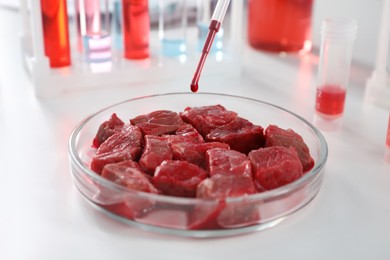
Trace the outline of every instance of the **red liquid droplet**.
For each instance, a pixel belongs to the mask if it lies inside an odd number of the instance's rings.
[[[346,90],[338,85],[327,85],[318,88],[316,96],[316,110],[322,114],[334,116],[339,115],[343,113],[346,94]]]
[[[191,91],[193,92],[197,92],[198,90],[198,84],[191,84]]]
[[[191,91],[193,92],[197,92],[198,90],[198,84],[202,70],[208,54],[211,48],[214,39],[216,34],[219,30],[221,25],[221,23],[216,20],[212,20],[209,27],[209,31],[203,48],[201,57],[199,62],[195,73],[191,84]]]

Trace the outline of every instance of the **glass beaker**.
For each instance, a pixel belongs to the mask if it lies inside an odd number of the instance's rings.
[[[311,25],[313,0],[249,0],[248,5],[248,41],[251,46],[256,49],[273,52],[304,53],[310,51],[312,46],[311,37]]]
[[[188,11],[187,0],[159,0],[159,37],[161,45],[161,51],[162,55],[167,56],[179,56],[185,54],[187,49],[186,42],[187,19]]]

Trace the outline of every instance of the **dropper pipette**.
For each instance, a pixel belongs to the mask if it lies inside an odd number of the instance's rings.
[[[203,47],[201,56],[195,73],[191,83],[191,92],[197,92],[199,79],[205,62],[208,54],[210,50],[214,39],[216,34],[220,28],[226,13],[228,7],[231,0],[219,0],[214,10],[209,27],[209,31],[205,42]]]

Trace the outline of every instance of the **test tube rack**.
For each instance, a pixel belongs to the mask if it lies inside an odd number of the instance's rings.
[[[390,74],[388,66],[390,66],[388,59],[389,55],[390,31],[390,0],[383,0],[383,5],[381,23],[379,34],[375,67],[371,76],[368,80],[366,86],[366,98],[373,103],[390,111]]]
[[[73,45],[71,50],[72,56],[72,66],[54,69],[50,67],[48,58],[45,56],[44,49],[41,8],[39,0],[20,0],[20,12],[22,21],[21,42],[24,65],[31,79],[35,94],[39,98],[48,98],[58,96],[65,93],[86,89],[91,89],[120,86],[130,87],[134,84],[145,84],[167,80],[177,79],[178,77],[191,79],[199,59],[200,53],[189,54],[183,59],[163,57],[159,54],[159,40],[157,31],[151,31],[150,40],[151,57],[144,60],[127,60],[113,50],[113,61],[106,63],[98,63],[94,64],[88,63],[78,54]],[[229,31],[225,40],[224,52],[211,57],[207,60],[202,77],[221,75],[225,77],[239,77],[241,73],[241,56],[242,49],[244,0],[231,0],[230,18],[225,20],[228,24]],[[189,36],[187,44],[194,45],[197,41],[196,36]],[[195,32],[189,35],[196,35]]]

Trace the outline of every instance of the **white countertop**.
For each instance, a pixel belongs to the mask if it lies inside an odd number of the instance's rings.
[[[354,65],[346,103],[343,126],[337,131],[322,131],[329,145],[329,155],[323,185],[317,197],[305,207],[271,229],[240,236],[212,239],[196,239],[168,236],[144,231],[115,222],[91,208],[73,185],[68,165],[67,144],[69,135],[75,124],[91,113],[110,104],[142,95],[184,91],[189,82],[185,79],[159,84],[143,84],[76,92],[44,100],[36,98],[33,93],[33,87],[21,64],[21,56],[18,38],[20,23],[17,13],[0,9],[0,173],[0,260],[24,259],[32,260],[73,259],[243,259],[390,259],[390,164],[384,160],[384,148],[389,112],[364,101],[364,84],[370,73],[368,69]],[[234,79],[208,78],[202,81],[203,91],[236,94],[268,101],[294,111],[314,123],[315,64],[316,56],[279,58],[250,52],[246,57],[243,77]]]

